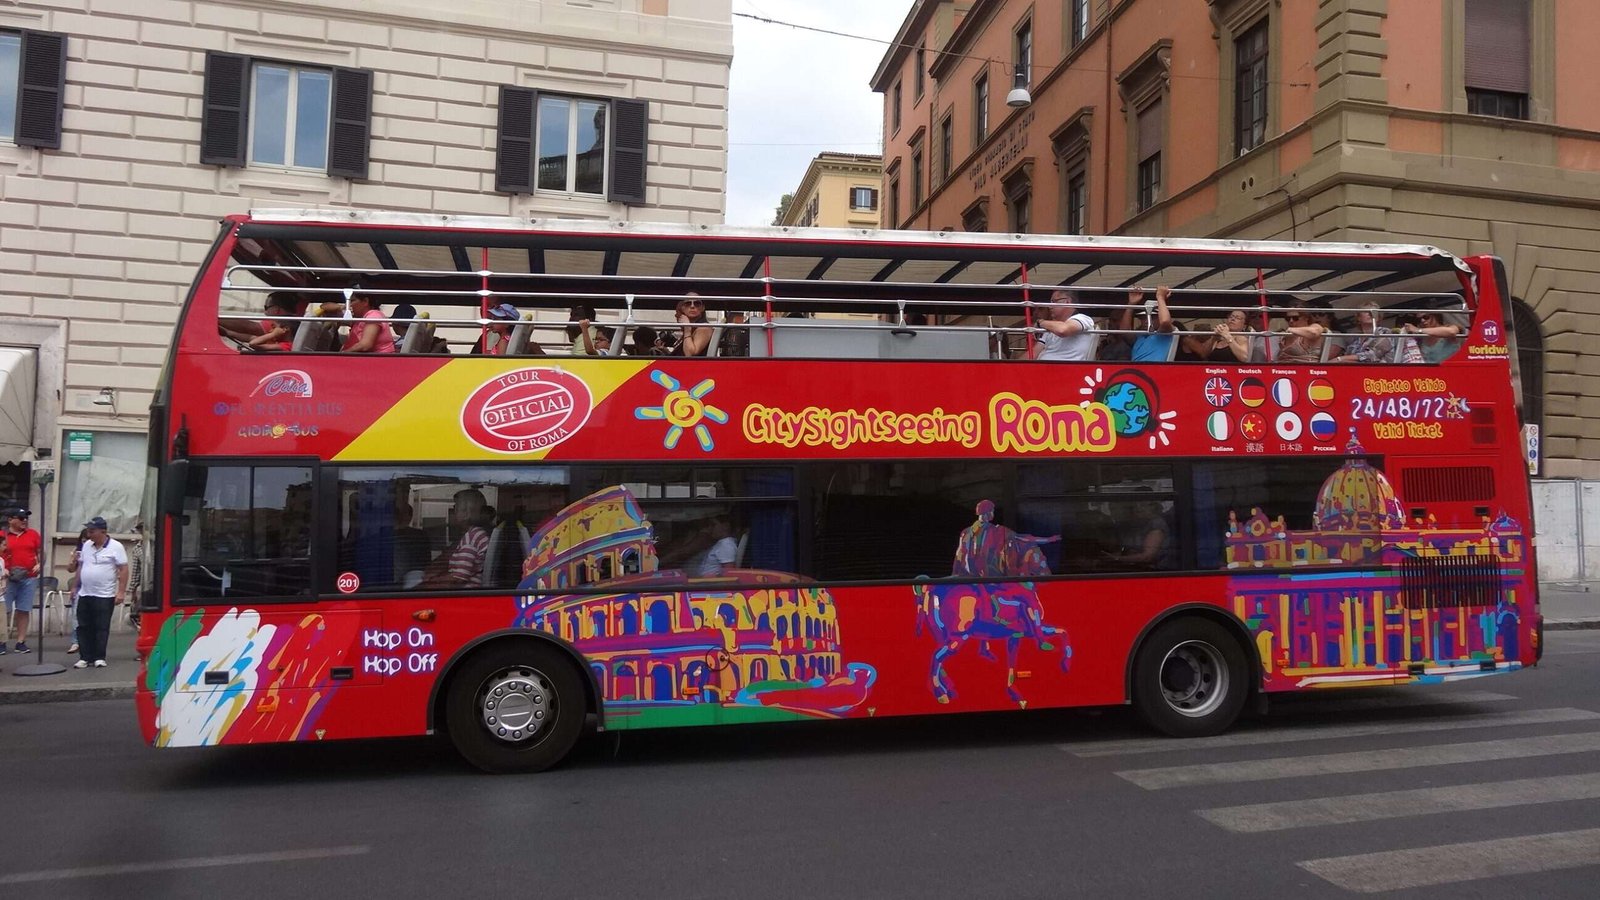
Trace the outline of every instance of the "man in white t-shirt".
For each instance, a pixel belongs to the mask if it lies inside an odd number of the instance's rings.
[[[1094,321],[1086,314],[1076,311],[1077,296],[1071,291],[1062,289],[1052,292],[1050,299],[1051,306],[1038,324],[1043,330],[1035,350],[1035,359],[1054,361],[1089,361],[1095,358],[1096,337]]]
[[[106,667],[107,644],[114,608],[126,598],[130,574],[128,556],[123,544],[109,537],[106,519],[96,516],[84,524],[88,539],[82,544],[69,565],[69,572],[78,573],[78,633],[81,657],[74,668]]]
[[[727,519],[719,516],[712,519],[708,525],[707,534],[712,543],[707,550],[693,559],[690,566],[690,573],[695,576],[707,577],[720,575],[735,563],[737,554],[737,542],[733,539],[730,524]]]

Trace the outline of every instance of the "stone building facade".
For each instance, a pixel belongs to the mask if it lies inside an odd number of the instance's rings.
[[[0,496],[38,505],[41,494],[27,485],[31,464],[47,457],[60,468],[42,531],[75,535],[81,519],[131,502],[143,475],[145,414],[185,291],[218,231],[218,218],[257,207],[370,209],[714,224],[723,221],[727,158],[728,79],[732,55],[731,0],[330,0],[13,0],[0,6],[0,93],[20,100],[0,105],[0,398]]]
[[[915,0],[871,85],[885,96],[885,224],[905,228],[1426,243],[1460,254],[1498,254],[1508,266],[1526,421],[1541,426],[1543,478],[1600,480],[1600,406],[1587,399],[1600,390],[1600,354],[1592,351],[1600,326],[1600,83],[1588,72],[1587,53],[1600,43],[1600,5],[1580,0],[1070,0],[1053,4],[1002,0]],[[1021,63],[1033,103],[1015,110],[1003,102]]]

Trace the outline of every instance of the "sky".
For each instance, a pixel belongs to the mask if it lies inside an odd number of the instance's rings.
[[[769,225],[781,196],[797,188],[810,160],[821,152],[880,153],[882,149],[882,95],[872,92],[869,82],[913,0],[734,0],[734,55],[730,79],[729,171],[726,222],[735,225]],[[875,42],[804,31],[740,17],[740,13],[882,39]]]

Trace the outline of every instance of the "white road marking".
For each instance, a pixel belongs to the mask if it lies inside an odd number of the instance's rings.
[[[1116,755],[1197,750],[1370,736],[1456,730],[1484,727],[1502,727],[1600,719],[1600,713],[1576,708],[1554,708],[1433,717],[1400,721],[1343,725],[1324,725],[1316,724],[1275,727],[1270,725],[1254,730],[1235,732],[1208,738],[1179,739],[1165,738],[1117,740],[1083,745],[1063,745],[1062,748],[1080,757],[1098,757]]]
[[[1600,865],[1600,829],[1579,830],[1304,861],[1298,866],[1340,887],[1356,892],[1371,893],[1470,881],[1479,879]]]
[[[1600,798],[1600,773],[1521,779],[1509,781],[1264,803],[1200,810],[1196,814],[1230,831],[1252,833],[1456,812]]]
[[[1215,784],[1248,782],[1314,776],[1412,768],[1600,751],[1600,733],[1581,733],[1430,746],[1419,748],[1397,748],[1305,756],[1119,771],[1117,775],[1149,790]]]
[[[75,879],[267,863],[288,862],[364,855],[371,851],[369,846],[360,845],[193,858],[65,869],[44,870],[0,875],[0,885],[48,882]]]

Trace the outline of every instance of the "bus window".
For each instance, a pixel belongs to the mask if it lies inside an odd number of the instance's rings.
[[[1039,545],[1055,574],[1170,570],[1178,567],[1173,466],[1167,463],[1056,462],[1019,465],[1016,478],[1020,528],[1037,536],[1060,535],[1060,542]]]
[[[1287,530],[1307,530],[1312,528],[1320,491],[1325,481],[1345,463],[1346,456],[1310,461],[1270,460],[1261,459],[1205,461],[1196,463],[1193,468],[1195,540],[1198,568],[1221,568],[1226,565],[1225,544],[1231,516],[1236,523],[1247,523],[1256,509],[1273,522],[1281,516]]]
[[[190,471],[180,542],[176,587],[179,602],[221,599],[304,596],[311,592],[312,469],[302,466],[193,466]]]

